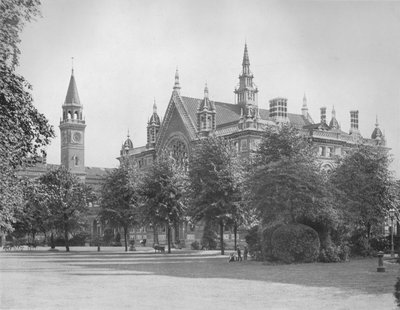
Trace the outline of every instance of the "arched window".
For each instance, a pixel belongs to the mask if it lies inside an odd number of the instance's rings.
[[[74,158],[74,162],[75,166],[78,166],[79,164],[79,159],[75,154]]]
[[[174,161],[177,166],[182,168],[186,170],[187,169],[188,161],[188,152],[186,144],[178,138],[175,138],[168,144],[167,149],[170,156]]]
[[[74,113],[74,119],[78,119],[78,113],[76,110]]]
[[[72,115],[71,111],[68,111],[67,115],[67,119],[72,119]]]

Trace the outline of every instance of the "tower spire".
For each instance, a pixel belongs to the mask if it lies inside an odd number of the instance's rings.
[[[239,86],[233,91],[237,96],[237,103],[245,107],[245,112],[247,115],[247,108],[257,105],[257,96],[258,90],[256,86],[253,81],[253,75],[250,70],[250,64],[247,45],[247,41],[245,44],[242,65],[242,71],[239,77]]]
[[[74,74],[74,70],[72,67],[72,70],[69,84],[68,88],[67,93],[64,104],[69,105],[80,105],[80,101],[76,84]]]
[[[242,64],[243,68],[246,66],[250,66],[249,55],[248,56],[247,42],[245,42],[245,45],[243,59]]]

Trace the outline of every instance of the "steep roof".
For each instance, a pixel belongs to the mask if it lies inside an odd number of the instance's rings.
[[[80,105],[80,101],[76,84],[73,70],[72,71],[72,72],[68,88],[66,98],[64,104],[75,104]]]
[[[230,127],[234,122],[235,126],[239,120],[241,112],[241,106],[236,104],[232,104],[213,101],[216,109],[216,121],[217,133],[219,128],[228,126]],[[197,118],[197,108],[203,99],[193,98],[189,97],[181,96],[182,100],[187,111],[189,116],[195,125]],[[300,114],[296,114],[288,113],[288,117],[290,121],[295,127],[301,127],[312,124],[305,118]],[[272,120],[269,116],[269,110],[260,108],[259,112],[261,119],[266,120]],[[226,131],[224,132],[232,132],[232,128],[231,130]],[[220,131],[222,135],[224,131]]]

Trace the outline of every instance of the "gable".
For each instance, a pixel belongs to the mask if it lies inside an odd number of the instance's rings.
[[[169,140],[173,137],[179,136],[182,139],[189,143],[190,141],[195,139],[196,135],[194,124],[192,124],[190,119],[188,119],[187,112],[182,106],[179,106],[179,102],[176,101],[177,97],[172,96],[164,118],[157,141],[156,149],[160,150],[164,149]]]

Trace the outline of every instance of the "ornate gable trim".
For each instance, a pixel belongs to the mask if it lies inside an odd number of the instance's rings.
[[[188,131],[190,140],[194,140],[196,137],[196,129],[185,108],[182,100],[179,95],[174,91],[171,96],[171,98],[164,117],[160,130],[157,140],[156,146],[156,150],[163,146],[162,142],[166,138],[166,134],[168,130],[173,114],[176,110],[179,114],[187,131]]]

